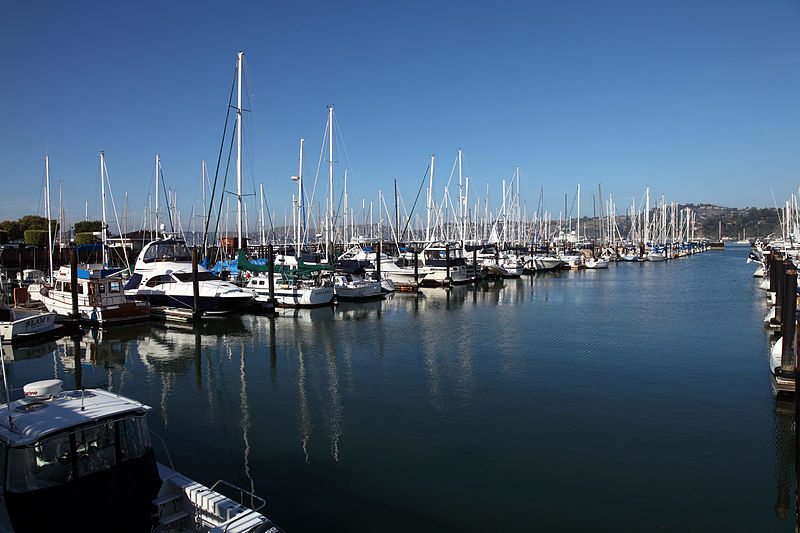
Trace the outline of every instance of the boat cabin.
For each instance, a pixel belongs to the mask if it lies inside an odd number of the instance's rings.
[[[166,239],[152,242],[146,245],[142,251],[138,260],[144,263],[161,262],[191,262],[191,255],[184,241],[176,239]]]
[[[61,380],[46,380],[24,386],[24,398],[3,406],[0,418],[0,486],[10,524],[16,532],[61,530],[108,531],[150,530],[151,504],[161,485],[145,418],[148,406],[103,390],[86,390],[63,392]]]

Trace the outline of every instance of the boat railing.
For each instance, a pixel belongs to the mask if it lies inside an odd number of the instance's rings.
[[[231,511],[237,512],[241,510],[251,510],[257,513],[266,506],[266,500],[256,495],[252,492],[244,489],[225,480],[219,479],[211,487],[211,492],[218,492],[217,487],[222,485],[234,491],[238,491],[239,495],[238,499],[234,499],[240,504],[241,509],[232,509],[228,511],[229,516],[221,517],[226,520],[222,531],[227,531],[234,523],[247,516],[248,512],[243,512],[231,515]],[[250,503],[245,503],[245,497],[249,497]]]
[[[149,429],[149,433],[157,439],[161,444],[166,455],[167,460],[169,464],[169,467],[174,474],[176,471],[172,459],[165,441],[156,433],[151,429]]]

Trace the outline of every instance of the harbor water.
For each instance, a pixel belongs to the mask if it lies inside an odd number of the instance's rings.
[[[150,428],[166,442],[176,468],[206,485],[225,478],[267,499],[266,515],[287,531],[787,531],[792,530],[793,410],[774,400],[767,365],[769,335],[761,323],[767,308],[746,261],[749,247],[737,247],[659,263],[618,263],[603,271],[569,271],[391,296],[383,301],[306,310],[281,310],[276,317],[249,315],[204,320],[198,327],[146,324],[111,328],[34,347],[10,349],[10,375],[15,387],[36,379],[61,378],[66,386],[105,387],[151,405]],[[159,458],[166,460],[157,438],[153,440]]]

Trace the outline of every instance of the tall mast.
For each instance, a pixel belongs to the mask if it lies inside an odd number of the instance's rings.
[[[507,228],[506,205],[506,182],[504,178],[502,181],[502,191],[503,197],[502,208],[503,226],[502,239],[504,245],[507,235]]]
[[[303,158],[303,149],[304,139],[301,137],[300,142],[299,171],[298,176],[298,197],[299,199],[298,224],[296,236],[297,236],[297,243],[296,254],[299,254],[301,233],[301,220],[304,227],[305,224],[305,218],[303,193],[302,184]]]
[[[333,207],[334,203],[333,192],[333,158],[334,154],[333,149],[333,106],[329,106],[329,115],[328,119],[329,129],[329,204],[326,227],[327,231],[326,244],[326,254],[330,258],[333,251],[332,247],[333,241]]]
[[[104,152],[100,151],[101,173],[101,186],[102,208],[102,226],[101,230],[102,234],[102,257],[103,267],[107,267],[107,245],[106,218],[105,197],[106,199],[104,172],[105,167],[104,156]]]
[[[580,244],[580,215],[581,217],[580,210],[580,184],[578,184],[577,193],[577,201],[576,224],[576,245]]]
[[[348,235],[347,218],[348,208],[347,185],[347,175],[349,169],[345,168],[344,179],[344,185],[343,208],[343,215],[342,219],[343,231],[343,241],[346,246],[348,239]]]
[[[159,183],[160,175],[159,171],[160,163],[160,155],[156,153],[155,166],[155,221],[153,230],[156,237],[158,239],[160,229],[159,224]]]
[[[242,129],[242,68],[243,52],[238,52],[237,71],[237,113],[236,117],[237,121],[236,125],[237,133],[237,157],[236,161],[237,183],[237,227],[238,245],[240,249],[244,249],[244,244],[242,238],[242,182],[241,159]]]
[[[50,185],[49,162],[49,156],[46,155],[46,208],[48,233],[49,255],[50,282],[53,283],[53,272],[52,249],[53,245],[52,238],[52,231],[50,217],[51,219],[50,196]]]
[[[261,198],[260,215],[261,235],[261,239],[260,243],[263,247],[265,244],[265,233],[264,210],[264,201],[263,182],[260,186],[260,194]]]
[[[430,173],[430,182],[428,190],[427,203],[427,214],[426,237],[426,243],[431,241],[430,229],[432,208],[433,190],[434,168],[435,156],[431,154]]]
[[[459,218],[458,223],[459,227],[460,239],[463,243],[464,238],[463,231],[463,195],[462,172],[462,150],[460,147],[458,150],[459,184],[459,199],[458,216]]]
[[[62,194],[62,188],[63,182],[59,180],[59,210],[58,208],[59,213],[58,218],[59,216],[58,231],[58,239],[59,247],[60,249],[63,243],[62,236],[63,236],[62,229],[64,227],[63,220]]]
[[[206,164],[205,160],[201,160],[201,183],[202,189],[203,211],[202,219],[204,231],[203,252],[203,257],[207,257],[207,245],[205,233],[207,215],[206,204]]]

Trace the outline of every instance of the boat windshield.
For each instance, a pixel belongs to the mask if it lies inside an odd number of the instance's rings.
[[[210,272],[198,272],[198,281],[219,281],[219,277]],[[192,273],[174,273],[173,275],[178,278],[179,281],[184,282],[193,282],[193,277]]]
[[[6,490],[19,493],[63,484],[99,471],[107,470],[126,461],[142,457],[151,447],[144,416],[134,416],[126,418],[106,421],[69,432],[63,432],[43,438],[33,445],[8,449]]]
[[[191,256],[185,243],[181,241],[168,240],[168,241],[155,242],[151,244],[144,254],[142,259],[144,262],[165,261],[172,261],[176,262],[191,261]]]

